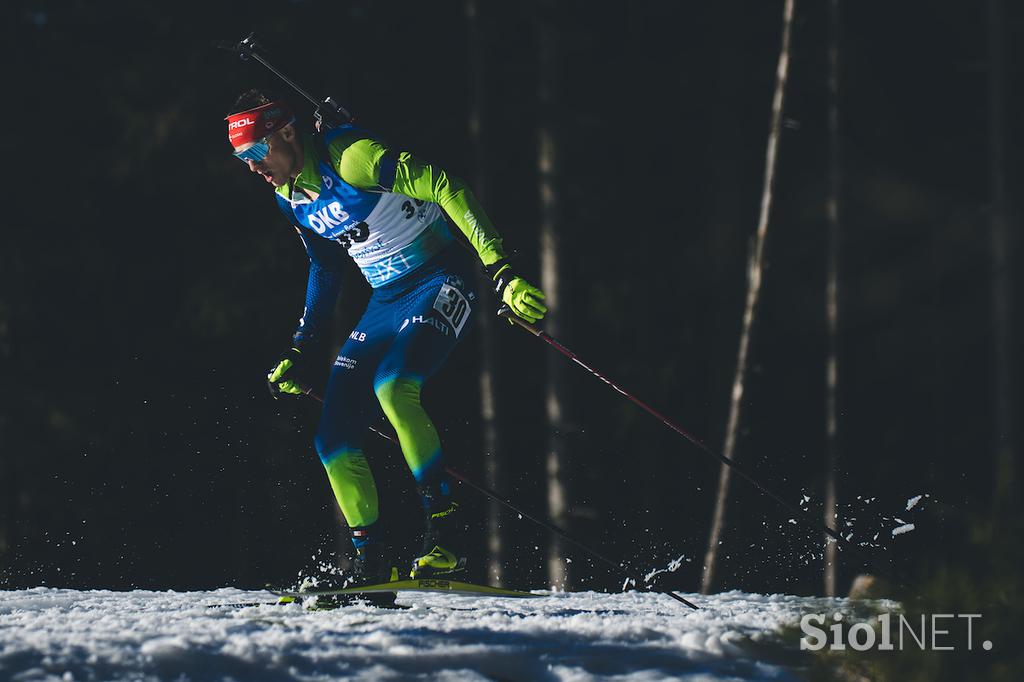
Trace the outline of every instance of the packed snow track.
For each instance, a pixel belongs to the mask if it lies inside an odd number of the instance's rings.
[[[784,643],[779,629],[796,625],[802,612],[836,610],[844,601],[734,592],[708,597],[685,595],[702,606],[695,612],[665,596],[651,593],[552,593],[536,599],[508,599],[404,592],[397,602],[410,608],[393,611],[355,605],[332,611],[305,611],[300,605],[239,607],[239,603],[274,601],[270,593],[226,588],[208,592],[88,591],[37,588],[0,592],[0,679],[16,681],[167,680],[301,681],[414,679],[445,680],[640,680],[800,679],[803,660],[792,641]]]

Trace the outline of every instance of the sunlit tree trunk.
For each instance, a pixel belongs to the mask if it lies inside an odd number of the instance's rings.
[[[824,505],[824,523],[835,528],[838,511],[837,470],[840,455],[838,437],[838,350],[839,316],[840,194],[841,187],[840,166],[839,107],[839,0],[829,0],[828,93],[828,197],[826,203],[827,229],[826,276],[826,316],[827,338],[826,375],[826,451]],[[826,535],[824,558],[824,588],[826,596],[837,596],[838,562],[837,544]]]
[[[748,269],[748,286],[736,366],[730,399],[730,407],[723,453],[729,459],[735,459],[736,446],[745,378],[749,357],[750,340],[762,282],[765,245],[775,179],[776,160],[781,132],[785,88],[789,67],[789,56],[794,0],[786,0],[784,7],[782,41],[776,73],[776,84],[773,98],[771,124],[767,147],[763,190],[758,224]],[[716,500],[702,574],[701,592],[708,593],[715,588],[715,573],[719,548],[725,526],[731,476],[731,468],[723,464],[720,469]]]
[[[1016,370],[1014,357],[1013,318],[1012,250],[1014,246],[1006,188],[1005,67],[1006,57],[1002,0],[988,0],[989,24],[990,162],[991,197],[990,230],[991,245],[993,344],[992,352],[995,464],[994,512],[997,521],[1016,502],[1017,450],[1014,415],[1019,415],[1015,391]]]
[[[543,323],[546,332],[557,338],[561,337],[564,302],[560,300],[559,227],[560,227],[558,130],[560,101],[558,72],[561,67],[557,16],[558,3],[553,0],[545,0],[541,5],[539,45],[539,102],[540,112],[538,162],[540,221],[540,285],[547,297],[546,304],[550,310]],[[547,356],[547,381],[545,393],[545,408],[549,438],[546,456],[546,472],[548,512],[555,525],[565,528],[568,496],[565,480],[568,474],[567,457],[565,401],[566,380],[564,359],[550,352]],[[552,536],[547,561],[549,583],[554,586],[570,588],[569,577],[561,540]]]
[[[491,280],[478,269],[478,288],[482,296],[477,316],[478,336],[480,344],[480,368],[479,381],[481,432],[483,444],[486,485],[493,490],[504,490],[501,473],[502,450],[497,417],[497,398],[495,368],[495,315],[490,306],[493,299],[482,293],[491,287]],[[474,163],[474,179],[472,185],[477,198],[486,206],[487,172],[487,156],[484,135],[485,107],[485,30],[479,0],[466,0],[465,8],[469,27],[469,59],[473,86],[471,106],[468,124]],[[491,499],[487,512],[487,546],[488,552],[487,575],[492,584],[499,586],[503,585],[503,546],[501,534],[502,507]]]

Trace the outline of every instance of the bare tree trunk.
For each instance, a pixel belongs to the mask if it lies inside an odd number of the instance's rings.
[[[990,222],[993,320],[993,395],[995,462],[994,512],[997,520],[1016,501],[1016,460],[1017,449],[1014,415],[1019,413],[1016,406],[1013,326],[1012,313],[1013,309],[1012,260],[1013,235],[1009,223],[1008,197],[1006,191],[1006,165],[1005,152],[1007,145],[1005,122],[1005,48],[1002,0],[988,0],[989,31],[990,155],[990,171],[992,188]]]
[[[477,313],[480,347],[480,381],[479,385],[481,426],[485,463],[484,477],[487,486],[494,490],[502,490],[501,463],[502,455],[497,417],[495,363],[495,335],[493,310],[481,308]],[[466,0],[465,8],[469,26],[470,65],[473,85],[472,101],[468,124],[474,159],[474,191],[482,205],[485,201],[487,185],[487,157],[484,136],[485,105],[484,56],[485,33],[479,0]],[[487,543],[488,553],[487,574],[492,585],[503,586],[503,546],[500,527],[502,509],[500,504],[491,500],[487,512]],[[492,283],[482,271],[478,270],[478,289],[482,292],[491,287]]]
[[[838,438],[838,347],[839,313],[840,196],[841,182],[839,120],[839,0],[829,0],[828,95],[828,166],[829,195],[826,204],[827,223],[826,294],[827,353],[826,362],[826,452],[824,510],[824,523],[830,527],[836,527],[838,510],[837,471],[840,453]],[[824,595],[832,597],[837,595],[838,555],[837,543],[826,535],[824,558]]]
[[[556,338],[562,335],[562,303],[560,299],[559,229],[560,213],[559,194],[560,186],[558,146],[559,100],[560,38],[557,21],[558,3],[549,0],[541,3],[539,46],[539,104],[540,112],[538,162],[540,205],[540,279],[549,312],[544,321],[545,331]],[[545,406],[549,437],[546,460],[548,515],[557,526],[566,527],[568,497],[565,478],[568,473],[566,433],[567,423],[563,408],[566,383],[563,361],[554,354],[548,354]],[[560,539],[552,536],[547,559],[549,584],[569,590],[571,585]]]
[[[782,43],[778,61],[770,131],[767,145],[765,174],[758,226],[748,269],[748,287],[735,374],[730,399],[730,406],[723,455],[734,460],[746,370],[748,365],[750,338],[761,287],[766,236],[774,186],[777,155],[781,132],[785,87],[788,75],[790,45],[794,0],[786,0],[784,7]],[[714,589],[715,573],[719,546],[724,528],[731,475],[731,468],[723,464],[720,473],[716,501],[703,569],[701,591],[706,594]]]

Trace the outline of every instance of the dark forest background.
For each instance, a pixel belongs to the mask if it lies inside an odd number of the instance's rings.
[[[278,215],[266,185],[231,157],[222,120],[239,90],[277,83],[259,67],[209,45],[256,32],[279,66],[315,93],[330,93],[356,114],[360,124],[464,178],[486,178],[486,210],[537,281],[538,23],[554,25],[561,48],[559,112],[563,343],[715,448],[721,447],[746,285],[746,264],[760,199],[783,2],[481,3],[485,165],[475,163],[467,117],[474,98],[466,10],[463,2],[291,1],[253,5],[10,0],[1,11],[5,77],[0,144],[5,191],[0,272],[0,586],[190,589],[287,583],[316,562],[342,560],[348,548],[312,439],[317,405],[269,398],[264,381],[301,314],[307,261],[294,232]],[[884,569],[915,585],[960,567],[974,584],[992,579],[995,569],[976,558],[998,545],[1019,547],[1019,534],[992,525],[996,475],[992,377],[1007,371],[1019,390],[1021,365],[994,368],[990,239],[989,32],[983,2],[844,2],[841,29],[842,202],[840,373],[840,522]],[[790,79],[762,303],[755,331],[738,456],[766,484],[820,518],[824,472],[826,4],[798,1]],[[719,470],[714,462],[582,371],[570,367],[571,530],[607,553],[653,569],[687,557],[662,586],[696,590]],[[720,571],[722,589],[820,594],[822,539],[789,522],[790,514],[736,480]],[[504,493],[528,510],[545,511],[543,394],[550,348],[504,323],[495,331],[494,368],[500,387]],[[478,388],[479,344],[475,332],[424,392],[454,467],[482,478]],[[1006,2],[1006,171],[1011,199],[1021,184],[1021,6]],[[542,587],[547,533],[510,514],[502,523],[509,585]],[[389,518],[407,539],[419,515],[402,459],[384,443],[369,444]],[[359,315],[369,291],[353,266],[335,318],[339,344]],[[621,579],[569,550],[578,589],[618,589]],[[466,490],[460,494],[481,528],[487,502]],[[841,552],[843,589],[866,567]],[[892,537],[897,519],[915,524],[914,532]],[[928,495],[908,512],[907,499]]]

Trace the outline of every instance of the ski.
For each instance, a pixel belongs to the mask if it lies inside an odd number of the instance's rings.
[[[285,595],[277,601],[268,601],[238,602],[214,604],[207,604],[205,608],[216,609],[238,609],[288,606],[293,604],[303,606],[303,600]],[[411,606],[396,604],[369,604],[375,608],[383,610],[407,610],[412,608]],[[317,607],[305,607],[305,611],[324,611],[337,610],[351,604],[336,604],[331,606]]]
[[[205,604],[206,608],[233,609],[253,608],[267,606],[275,606],[284,605],[291,602],[283,602],[279,601],[273,602],[269,601],[261,602],[254,601],[252,602],[235,602],[225,603]]]
[[[396,592],[437,592],[466,595],[482,595],[515,598],[529,598],[543,596],[526,592],[451,580],[431,578],[429,579],[411,579],[344,588],[313,589],[302,591],[271,591],[277,595],[283,597],[290,597],[298,599],[314,596],[343,595]]]

